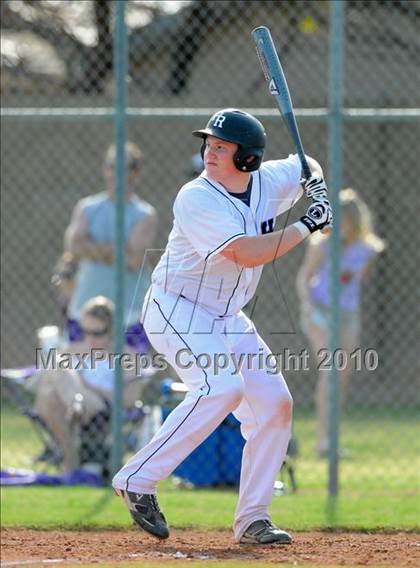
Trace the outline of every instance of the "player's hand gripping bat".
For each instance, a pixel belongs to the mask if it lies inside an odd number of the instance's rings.
[[[289,91],[286,79],[269,29],[263,25],[254,29],[252,33],[264,75],[267,81],[270,94],[275,97],[282,116],[293,142],[301,163],[303,173],[305,178],[309,179],[312,174],[305,155],[297,124]],[[330,225],[322,228],[322,233],[329,233],[332,228]]]

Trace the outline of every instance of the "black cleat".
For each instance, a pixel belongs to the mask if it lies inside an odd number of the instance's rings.
[[[292,537],[286,532],[277,528],[270,520],[256,520],[249,526],[240,539],[239,544],[290,544],[292,541]]]
[[[123,498],[135,523],[148,533],[160,539],[167,539],[169,536],[169,529],[166,520],[159,507],[156,496],[152,494],[142,494],[116,489],[116,493]]]

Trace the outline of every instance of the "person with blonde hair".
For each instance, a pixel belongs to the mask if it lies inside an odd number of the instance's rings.
[[[340,295],[341,348],[349,355],[358,347],[360,330],[360,304],[362,283],[367,280],[372,266],[378,254],[384,250],[384,242],[374,233],[371,212],[366,204],[354,189],[348,188],[340,191],[339,198],[341,214]],[[304,260],[297,276],[297,291],[301,305],[301,320],[302,328],[309,341],[311,348],[319,364],[322,349],[328,348],[328,324],[330,308],[330,260],[328,254],[328,243],[329,237],[318,232],[310,239]],[[328,370],[320,367],[316,390],[316,406],[318,419],[317,450],[320,457],[326,456],[328,449],[327,427],[328,421],[327,411],[328,397]],[[347,393],[351,366],[347,364],[340,374],[340,399],[343,406]]]

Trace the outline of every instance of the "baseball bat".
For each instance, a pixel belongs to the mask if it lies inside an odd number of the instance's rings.
[[[254,29],[252,33],[263,72],[268,85],[270,94],[275,97],[283,119],[290,135],[300,160],[304,177],[307,179],[312,175],[305,154],[294,112],[291,98],[287,82],[269,29],[263,25]],[[331,226],[322,228],[322,233],[329,233],[331,230]]]

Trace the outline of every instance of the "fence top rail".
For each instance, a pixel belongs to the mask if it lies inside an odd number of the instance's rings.
[[[345,121],[360,120],[393,120],[391,119],[400,120],[420,119],[420,108],[346,108],[342,109],[342,116]]]
[[[8,118],[69,118],[73,119],[82,118],[114,118],[115,114],[113,107],[82,107],[70,108],[61,107],[53,108],[49,107],[29,108],[10,107],[1,109],[1,117]],[[152,119],[160,118],[163,119],[193,119],[197,117],[207,117],[211,115],[215,112],[215,108],[147,108],[127,107],[126,112],[127,117],[131,118]],[[309,109],[295,109],[296,115],[316,118],[320,117],[324,118],[328,116],[328,109],[324,108],[311,108]],[[279,117],[278,109],[257,108],[247,108],[246,111],[263,118]]]
[[[1,109],[1,119],[50,119],[67,120],[90,119],[113,119],[115,115],[114,107],[59,107],[55,108],[47,107],[31,108],[10,107]],[[397,121],[416,120],[420,119],[420,108],[345,108],[339,113],[344,121],[386,121],[393,120]],[[126,112],[127,118],[150,119],[193,119],[199,117],[207,117],[215,112],[215,108],[145,108],[127,107]],[[298,118],[305,120],[324,121],[332,116],[327,108],[296,108],[295,113]],[[262,119],[278,119],[279,111],[274,108],[245,108],[246,111]]]

